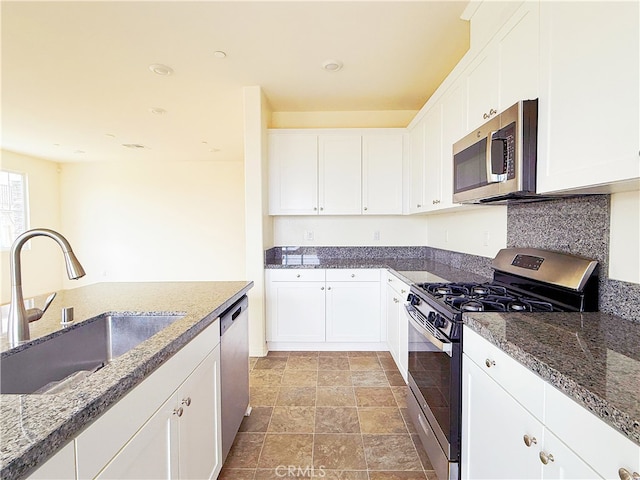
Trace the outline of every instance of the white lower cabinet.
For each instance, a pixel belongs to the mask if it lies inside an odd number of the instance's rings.
[[[386,292],[386,312],[387,334],[387,342],[389,350],[406,383],[408,372],[408,322],[405,313],[405,309],[404,305],[410,288],[406,283],[391,273],[387,271]]]
[[[67,444],[29,476],[27,480],[67,480],[76,478],[75,451],[74,442],[72,441]]]
[[[463,358],[463,424],[461,473],[463,479],[540,479],[542,465],[537,456],[537,445],[532,443],[529,448],[525,443],[524,439],[527,434],[532,442],[543,442],[543,426],[534,416],[523,407],[465,354]]]
[[[219,325],[217,321],[202,332],[94,422],[75,439],[77,462],[77,478],[126,479],[207,479],[216,478],[222,467],[220,392],[220,362]]]
[[[305,348],[322,348],[322,345],[337,344],[368,344],[374,346],[385,341],[387,331],[383,327],[380,287],[380,269],[273,269],[266,272],[267,282],[267,340],[272,348],[278,349]]]
[[[571,479],[580,480],[621,478],[622,472],[629,472],[631,478],[640,471],[640,447],[542,379],[466,326],[464,330],[461,473],[464,480],[490,479]]]

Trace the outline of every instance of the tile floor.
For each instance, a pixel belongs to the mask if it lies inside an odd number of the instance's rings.
[[[270,352],[268,356],[250,359],[250,384],[252,413],[243,422],[219,478],[223,480],[242,480],[285,479],[293,477],[315,477],[330,480],[435,480],[436,476],[407,416],[406,405],[407,387],[389,352]]]

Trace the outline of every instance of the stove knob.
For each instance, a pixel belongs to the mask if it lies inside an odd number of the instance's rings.
[[[429,323],[434,324],[436,316],[435,312],[429,312],[428,315],[427,319]]]
[[[441,328],[445,326],[446,322],[444,318],[441,315],[437,314],[439,315],[435,315],[435,320],[433,323],[436,328]]]
[[[415,306],[420,304],[420,300],[419,297],[413,294],[409,294],[408,299],[411,305]]]

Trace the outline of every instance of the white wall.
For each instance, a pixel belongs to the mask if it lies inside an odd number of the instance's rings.
[[[271,116],[270,128],[396,128],[405,128],[416,115],[418,111],[410,110],[393,110],[391,111],[341,111],[311,112],[273,112]]]
[[[493,258],[501,248],[505,248],[507,240],[507,206],[473,206],[468,209],[427,216],[427,245],[431,247],[449,250],[486,257]]]
[[[427,240],[425,217],[407,216],[282,216],[274,218],[274,244],[280,246],[404,246],[424,246]],[[305,233],[313,233],[313,240],[305,240]],[[374,240],[375,231],[379,232],[379,240]]]
[[[26,173],[29,193],[30,228],[47,228],[59,231],[74,245],[74,237],[61,230],[60,219],[60,205],[59,164],[6,151],[1,151],[1,168],[15,172]],[[23,248],[21,258],[23,291],[26,298],[62,289],[63,277],[65,273],[63,257],[58,245],[50,239],[38,236],[30,242],[31,249]],[[2,251],[0,257],[1,266],[0,271],[1,303],[10,303],[10,286],[9,251]]]
[[[79,281],[65,281],[65,288],[73,288],[85,284],[106,281],[178,281],[241,280],[245,278],[243,164],[239,162],[128,162],[70,163],[62,165],[61,190],[62,228],[67,233],[76,253],[88,274]]]
[[[610,250],[609,267],[609,278],[640,284],[640,191],[612,194],[611,199]]]

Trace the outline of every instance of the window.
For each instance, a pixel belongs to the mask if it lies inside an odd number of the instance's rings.
[[[27,182],[26,175],[21,173],[12,172],[1,170],[0,175],[0,248],[5,249],[10,249],[12,244],[17,236],[27,230],[28,226],[28,209]]]

